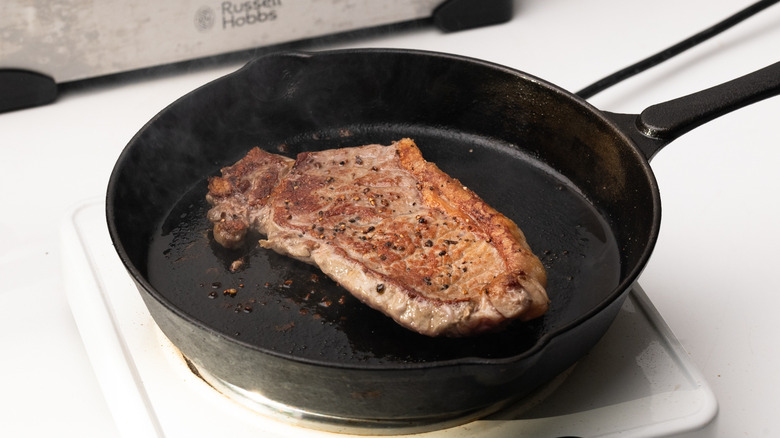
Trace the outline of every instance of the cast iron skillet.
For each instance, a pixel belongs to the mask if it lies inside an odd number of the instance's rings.
[[[279,53],[259,58],[240,70],[189,93],[159,113],[132,139],[116,163],[107,192],[107,221],[116,249],[159,327],[195,366],[228,383],[300,409],[329,416],[390,422],[432,422],[476,411],[526,394],[571,366],[603,336],[650,256],[658,234],[661,213],[658,188],[647,160],[663,146],[688,130],[722,114],[780,92],[780,63],[724,87],[649,108],[639,116],[604,113],[572,94],[531,75],[487,62],[444,54],[401,50],[349,50],[317,53]],[[390,142],[407,136],[415,139],[426,157],[518,223],[548,270],[552,309],[542,318],[527,324],[513,324],[504,332],[467,339],[433,339],[412,333],[359,303],[314,268],[256,247],[256,240],[237,251],[226,251],[213,243],[205,218],[206,177],[242,157],[253,145],[293,157],[299,151]],[[245,265],[231,273],[231,262],[241,259]]]

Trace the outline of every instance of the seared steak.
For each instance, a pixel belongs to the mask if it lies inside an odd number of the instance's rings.
[[[426,335],[464,336],[497,329],[512,319],[528,320],[542,315],[547,309],[546,274],[539,260],[532,252],[517,225],[481,200],[477,195],[424,159],[412,140],[404,139],[389,146],[375,145],[301,153],[295,161],[256,148],[233,166],[222,169],[222,177],[210,178],[207,199],[213,205],[207,216],[214,224],[214,237],[221,244],[230,247],[239,245],[250,227],[267,236],[259,243],[264,247],[315,265],[364,303],[386,314],[403,326]]]
[[[232,166],[222,169],[222,177],[210,178],[206,199],[213,207],[208,213],[208,219],[214,223],[213,233],[216,241],[227,248],[235,248],[241,245],[250,227],[264,233],[268,220],[270,196],[273,190],[290,170],[295,160],[266,152],[258,148],[253,148],[246,156]]]

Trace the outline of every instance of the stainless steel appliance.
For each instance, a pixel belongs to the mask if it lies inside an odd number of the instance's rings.
[[[69,0],[54,2],[39,0],[11,0],[3,3],[0,14],[0,111],[43,104],[54,100],[57,94],[56,84],[296,41],[317,37],[422,20],[435,25],[444,31],[454,31],[507,21],[512,17],[512,2],[505,0],[393,0],[184,0],[161,2],[144,0],[108,1]]]

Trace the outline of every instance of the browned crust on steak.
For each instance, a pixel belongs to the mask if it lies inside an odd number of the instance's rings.
[[[549,301],[545,292],[546,274],[538,258],[534,256],[516,224],[488,205],[474,193],[424,159],[412,140],[404,139],[389,146],[374,145],[299,154],[293,165],[289,159],[254,150],[234,166],[223,169],[223,176],[210,179],[208,199],[214,206],[209,213],[216,239],[231,244],[249,227],[267,235],[261,246],[315,265],[364,303],[386,314],[403,326],[429,336],[464,336],[497,329],[512,319],[528,320],[539,316],[547,310]]]
[[[216,241],[227,248],[235,248],[242,245],[247,232],[250,227],[261,231],[267,214],[267,204],[273,190],[290,170],[294,160],[278,155],[269,153],[259,148],[253,148],[243,158],[233,165],[221,169],[222,176],[209,177],[207,201],[213,206],[208,213],[208,219],[214,224],[213,234]]]
[[[514,222],[490,206],[477,195],[459,182],[442,171],[434,164],[424,160],[417,146],[409,139],[402,139],[397,143],[401,164],[406,168],[420,181],[425,202],[431,207],[443,210],[473,227],[473,231],[485,237],[499,252],[505,264],[505,271],[486,286],[485,291],[490,297],[491,302],[501,314],[510,319],[530,320],[539,317],[547,311],[549,303],[546,293],[546,272],[541,262],[532,252],[523,233]],[[507,295],[507,291],[519,291],[519,295],[529,294],[518,299],[523,302],[518,304],[515,292]]]

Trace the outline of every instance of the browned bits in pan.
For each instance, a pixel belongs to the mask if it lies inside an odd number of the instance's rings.
[[[237,259],[232,262],[230,266],[229,270],[234,273],[241,269],[244,265],[244,263],[243,259]]]

